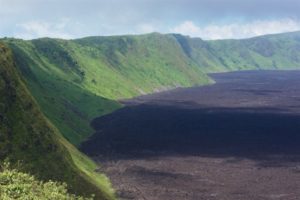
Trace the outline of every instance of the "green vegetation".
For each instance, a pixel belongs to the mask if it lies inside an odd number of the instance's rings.
[[[6,159],[14,166],[21,162],[20,172],[29,172],[42,180],[52,180],[66,182],[69,187],[68,189],[75,194],[88,195],[95,194],[97,199],[114,199],[114,194],[109,182],[105,176],[95,172],[96,167],[94,163],[81,153],[64,139],[59,132],[43,114],[20,77],[13,60],[12,53],[9,49],[0,44],[0,138],[0,161]]]
[[[266,70],[271,69],[275,70],[280,69],[288,70],[291,69],[300,69],[300,32],[295,32],[291,33],[279,34],[262,36],[248,39],[238,40],[226,40],[204,41],[198,38],[191,38],[175,34],[175,36],[187,55],[200,67],[202,71],[211,73],[216,72],[222,72],[240,70],[258,70],[262,69]]]
[[[78,72],[80,69],[73,68],[71,61],[65,61],[64,57],[60,58],[59,54],[63,54],[61,49],[50,49],[54,52],[57,51],[57,57],[61,59],[59,62],[57,59],[48,60],[51,59],[43,55],[43,51],[39,52],[31,42],[17,40],[13,40],[9,45],[12,47],[16,64],[22,73],[26,83],[32,94],[38,102],[44,113],[50,120],[71,143],[78,144],[93,132],[89,124],[91,119],[99,115],[102,115],[121,107],[121,105],[114,101],[103,98],[85,89],[80,85]],[[64,66],[56,65],[51,62],[58,62],[65,63]],[[46,43],[44,48],[46,48],[48,43]],[[55,39],[52,43],[56,43]],[[71,62],[70,66],[67,65]],[[34,43],[39,43],[35,41]]]
[[[52,181],[45,182],[36,180],[34,176],[24,173],[20,172],[15,169],[10,169],[8,165],[5,162],[3,168],[0,172],[0,199],[5,200],[17,200],[15,199],[24,200],[51,200],[55,199],[64,200],[92,200],[94,197],[86,198],[72,194],[68,193],[67,184],[58,182]]]
[[[177,87],[186,87],[214,83],[206,74],[208,73],[238,70],[269,69],[300,69],[300,32],[284,34],[271,35],[241,40],[228,40],[206,41],[177,34],[160,34],[156,33],[134,36],[91,37],[74,40],[66,40],[45,38],[27,41],[18,39],[1,39],[0,48],[0,160],[8,159],[14,166],[22,161],[20,171],[32,174],[39,179],[45,181],[49,179],[67,183],[69,192],[86,196],[94,193],[96,199],[114,199],[114,193],[109,181],[104,175],[95,172],[96,164],[76,149],[73,145],[78,145],[93,133],[90,122],[94,117],[104,115],[122,107],[116,100]],[[56,184],[63,192],[66,187]]]
[[[122,98],[128,98],[143,94],[180,86],[185,87],[210,83],[210,79],[186,56],[173,36],[166,36],[158,34],[149,35],[114,37],[93,37],[76,40],[42,39],[27,41],[12,39],[7,39],[3,41],[12,48],[17,66],[21,71],[32,94],[38,102],[44,113],[50,120],[71,143],[78,145],[93,132],[88,123],[95,117],[103,115],[121,107],[116,100]]]
[[[91,37],[73,40],[66,40],[45,38],[28,41],[13,39],[6,39],[2,41],[10,46],[13,51],[16,64],[24,77],[26,84],[48,118],[72,144],[78,145],[93,132],[89,125],[90,121],[95,117],[109,113],[121,106],[116,100],[176,87],[185,87],[213,83],[205,73],[233,71],[238,70],[269,69],[294,69],[300,67],[299,39],[300,32],[265,36],[241,40],[228,40],[206,41],[177,34],[162,34],[156,33],[134,36]]]

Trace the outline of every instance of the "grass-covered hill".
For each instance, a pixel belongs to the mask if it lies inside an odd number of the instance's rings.
[[[184,87],[212,83],[205,73],[210,72],[219,72],[237,70],[264,69],[294,69],[300,66],[300,32],[264,36],[241,40],[228,40],[206,41],[177,34],[163,34],[155,33],[143,35],[131,36],[91,37],[73,40],[66,40],[45,38],[27,41],[14,39],[8,39],[2,40],[13,49],[16,65],[24,77],[27,85],[41,107],[43,112],[71,143],[77,145],[92,133],[89,123],[92,118],[111,112],[121,106],[116,100],[122,98],[127,98],[179,86]]]
[[[249,39],[237,40],[226,40],[206,41],[177,34],[162,34],[156,33],[134,36],[130,35],[126,36],[91,37],[73,40],[66,40],[45,38],[27,41],[14,39],[7,39],[3,40],[13,51],[17,67],[21,72],[29,89],[38,102],[44,113],[71,143],[77,145],[92,133],[89,123],[92,118],[111,112],[121,106],[116,100],[176,87],[186,87],[211,83],[212,81],[207,77],[206,72],[220,72],[236,70],[265,69],[294,69],[300,67],[300,32],[263,36]]]
[[[39,107],[27,88],[16,67],[13,58],[11,50],[0,43],[0,160],[2,164],[5,159],[11,163],[20,170],[26,172],[30,172],[42,180],[53,180],[67,182],[69,190],[77,194],[88,195],[95,194],[98,199],[113,199],[113,192],[107,179],[104,175],[98,174],[94,172],[95,164],[66,141],[48,119],[44,116]]]
[[[123,106],[116,100],[177,87],[185,87],[214,83],[207,75],[208,72],[221,72],[237,70],[270,69],[300,69],[300,32],[289,33],[263,36],[249,39],[237,40],[226,40],[206,41],[177,34],[162,34],[156,33],[133,36],[90,37],[73,40],[68,40],[44,38],[32,40],[11,39],[7,38],[1,40],[0,55],[0,151],[1,160],[8,157],[11,163],[16,163],[22,159],[22,166],[26,172],[37,175],[41,179],[52,179],[67,182],[71,190],[79,194],[96,193],[98,198],[113,198],[113,192],[106,177],[94,172],[95,164],[76,149],[73,145],[78,145],[89,137],[93,132],[89,124],[93,118],[113,111]]]
[[[198,38],[191,38],[176,34],[174,34],[187,56],[193,60],[204,72],[219,72],[241,70],[275,69],[300,69],[300,32],[294,32],[290,33],[267,35],[248,39],[236,40],[225,40],[205,41]]]
[[[139,36],[104,37],[93,37],[76,40],[63,40],[46,38],[29,41],[9,39],[3,41],[13,49],[16,64],[24,77],[27,85],[41,107],[43,112],[70,142],[77,145],[93,132],[89,125],[92,118],[112,111],[122,106],[114,100],[121,98],[127,98],[143,94],[179,86],[184,87],[209,83],[210,80],[193,61],[186,56],[175,38],[171,35],[151,34]]]

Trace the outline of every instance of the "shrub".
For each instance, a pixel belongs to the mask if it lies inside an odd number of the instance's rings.
[[[67,184],[65,183],[55,182],[50,180],[46,182],[36,180],[35,177],[29,174],[21,172],[15,169],[10,169],[9,164],[4,164],[0,173],[0,199],[3,200],[17,200],[15,199],[22,200],[92,200],[94,197],[87,198],[68,193],[67,188]]]

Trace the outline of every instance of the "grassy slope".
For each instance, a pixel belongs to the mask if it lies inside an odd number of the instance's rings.
[[[48,120],[41,112],[38,105],[30,94],[22,79],[21,79],[13,61],[12,52],[0,43],[0,137],[0,160],[7,158],[10,162],[16,164],[21,160],[21,170],[35,174],[39,178],[45,180],[49,179],[63,181],[67,183],[71,191],[77,194],[85,195],[96,194],[98,199],[113,199],[113,193],[109,182],[105,176],[94,172],[95,164],[81,153],[63,138],[59,132]]]
[[[82,49],[81,54],[85,54],[90,60],[95,59],[102,62],[103,66],[113,71],[116,77],[112,76],[108,76],[109,83],[105,84],[106,77],[94,75],[93,79],[99,84],[93,87],[90,80],[84,83],[87,88],[93,88],[95,93],[111,98],[124,98],[139,95],[142,93],[148,93],[172,87],[180,86],[185,87],[195,85],[206,84],[210,82],[209,78],[186,56],[175,39],[175,38],[169,35],[163,35],[156,33],[137,36],[123,36],[101,37],[93,37],[75,40],[77,49]],[[93,72],[99,67],[99,63],[94,67],[87,62],[85,62],[87,68]],[[111,91],[104,90],[105,88],[112,89]]]
[[[196,38],[192,38],[175,35],[178,40],[189,57],[201,67],[204,72],[216,72],[240,70],[272,69],[300,69],[300,32],[294,32],[292,33],[279,34],[262,36],[248,39],[238,40],[226,40],[206,41]]]
[[[115,100],[121,98],[128,98],[142,94],[178,86],[185,87],[209,83],[210,79],[185,55],[174,37],[157,34],[138,36],[106,37],[94,37],[68,41],[55,39],[41,39],[29,41],[10,39],[4,40],[13,50],[17,65],[24,76],[32,94],[37,100],[45,114],[72,144],[77,145],[92,133],[89,123],[92,118],[105,114],[121,107]]]
[[[30,41],[11,39],[4,40],[13,50],[18,68],[20,69],[32,94],[36,98],[44,113],[72,144],[77,145],[93,132],[89,125],[90,119],[110,112],[122,106],[114,100],[122,98],[128,98],[142,94],[180,86],[185,87],[210,83],[211,81],[204,73],[211,72],[220,72],[238,70],[261,69],[294,69],[300,67],[300,32],[265,36],[242,40],[228,40],[206,41],[196,38],[191,38],[176,34],[161,35],[157,33],[135,36],[90,37],[76,40],[65,40],[44,38]]]
[[[48,44],[48,40],[44,40],[46,44],[41,44],[37,41],[29,42],[31,41],[14,40],[7,42],[13,50],[16,63],[26,80],[26,82],[33,96],[35,97],[45,114],[72,144],[77,144],[89,135],[93,131],[89,125],[91,119],[95,116],[105,114],[122,106],[117,102],[100,97],[81,87],[80,76],[78,72],[77,66],[73,67],[73,63],[68,63],[69,56],[61,57],[59,56],[65,52],[60,47],[52,46],[52,42],[56,46],[56,40],[50,40],[50,44]],[[43,45],[51,51],[57,52],[57,57],[47,57],[47,52],[43,54]]]

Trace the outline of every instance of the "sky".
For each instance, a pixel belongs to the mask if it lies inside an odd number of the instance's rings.
[[[178,33],[209,40],[213,39],[246,38],[268,34],[296,31],[300,30],[300,0],[0,0],[0,37],[13,37],[26,39],[30,39],[44,37],[49,37],[69,39],[91,36],[135,34],[141,34],[153,32],[168,33]]]

